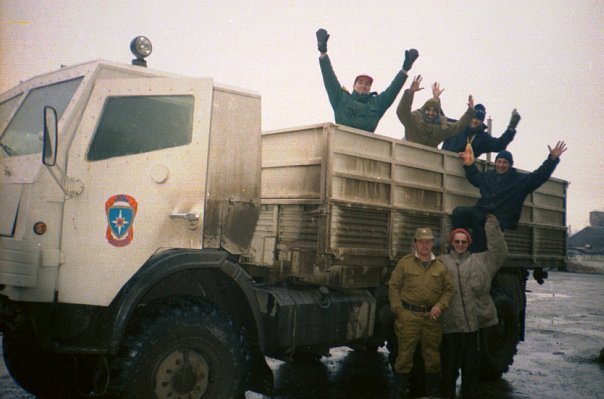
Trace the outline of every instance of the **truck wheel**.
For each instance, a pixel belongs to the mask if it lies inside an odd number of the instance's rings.
[[[488,380],[500,378],[502,374],[508,371],[510,366],[517,351],[517,346],[519,342],[519,316],[513,301],[507,296],[503,294],[498,294],[493,298],[497,310],[499,321],[498,325],[487,328],[481,330],[481,379]]]
[[[65,398],[72,397],[72,391],[73,361],[69,357],[56,354],[42,349],[39,345],[31,324],[27,322],[19,325],[14,331],[5,331],[3,337],[3,346],[4,360],[7,368],[14,380],[25,390],[39,398]]]
[[[185,398],[198,399],[205,398],[228,399],[242,397],[244,375],[245,347],[242,335],[226,314],[214,307],[191,304],[183,307],[160,306],[156,314],[142,316],[134,321],[125,338],[122,349],[112,362],[111,372],[113,376],[110,389],[117,398]]]

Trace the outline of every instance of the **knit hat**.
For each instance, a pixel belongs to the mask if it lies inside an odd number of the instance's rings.
[[[498,153],[495,159],[495,161],[500,158],[507,160],[511,167],[513,164],[514,163],[512,154],[509,151],[505,150]]]
[[[371,85],[373,82],[373,78],[371,76],[363,74],[360,74],[362,75],[358,75],[355,79],[354,81],[355,85],[357,81],[358,80],[362,78],[363,78],[370,81],[369,82]]]
[[[456,228],[449,233],[448,240],[449,244],[452,245],[454,237],[457,233],[461,233],[465,235],[467,239],[469,247],[472,243],[472,239],[471,236],[467,230],[462,228]]]
[[[416,229],[415,238],[416,240],[421,239],[434,239],[434,237],[431,229],[429,228],[418,228]]]
[[[486,116],[486,109],[484,105],[482,104],[476,104],[474,108],[475,108],[476,112],[474,118],[475,118],[481,121],[484,121]]]

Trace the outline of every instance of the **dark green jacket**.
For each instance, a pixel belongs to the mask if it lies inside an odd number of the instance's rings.
[[[466,127],[475,115],[476,111],[472,108],[468,108],[462,117],[456,122],[449,122],[442,111],[439,100],[433,98],[428,100],[420,109],[412,112],[411,110],[414,94],[413,90],[407,89],[404,92],[396,111],[398,117],[405,128],[405,140],[429,146],[436,148],[441,142],[447,138],[464,132]],[[435,120],[430,121],[425,118],[425,110],[429,107],[437,108],[438,114]]]
[[[363,95],[353,91],[352,95],[341,86],[336,76],[328,56],[319,59],[319,61],[325,87],[333,110],[336,123],[372,132],[374,132],[381,118],[396,98],[407,78],[407,74],[401,69],[397,74],[388,88],[379,94],[375,92]]]

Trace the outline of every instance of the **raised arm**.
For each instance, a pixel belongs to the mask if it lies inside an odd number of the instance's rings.
[[[464,165],[464,169],[467,180],[474,186],[478,188],[480,188],[480,177],[483,172],[480,172],[476,165],[473,163],[469,165]]]
[[[538,169],[529,174],[528,181],[528,191],[534,191],[550,178],[560,160],[559,158],[567,149],[566,145],[564,141],[558,141],[555,147],[553,149],[548,145],[550,153],[548,157]]]
[[[488,213],[485,225],[485,229],[487,241],[489,262],[486,265],[489,269],[492,278],[507,259],[508,253],[508,248],[498,220],[496,216]]]
[[[450,124],[449,128],[447,130],[445,138],[450,137],[463,132],[476,113],[474,106],[474,101],[472,95],[469,95],[468,100],[468,104],[467,102],[468,107],[466,111],[459,120],[454,123]]]
[[[421,87],[421,83],[422,79],[421,75],[415,76],[411,85],[409,89],[405,90],[397,108],[396,112],[399,119],[403,125],[407,128],[412,127],[414,122],[411,113],[411,109],[415,91],[423,90],[423,87]]]
[[[319,60],[321,70],[324,84],[331,105],[333,109],[336,109],[344,93],[331,64],[330,58],[327,54],[327,41],[330,36],[325,29],[320,29],[316,32],[318,49],[321,54]]]
[[[438,82],[434,82],[432,86],[432,88],[433,98],[438,99],[440,100],[440,96],[444,91],[446,89],[440,89],[440,86]]]
[[[409,71],[415,61],[419,56],[418,50],[414,49],[406,50],[403,64],[401,69],[397,74],[387,89],[379,94],[378,99],[380,106],[380,113],[383,115],[387,109],[391,106],[408,77],[407,71]]]
[[[558,159],[567,149],[566,145],[564,141],[558,141],[556,145],[553,149],[548,145],[548,148],[550,152],[550,158],[553,160],[558,160]]]

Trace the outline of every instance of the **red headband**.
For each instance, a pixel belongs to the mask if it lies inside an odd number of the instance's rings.
[[[453,239],[455,234],[460,233],[464,234],[466,237],[468,241],[468,246],[472,244],[472,240],[471,236],[468,231],[462,228],[459,228],[452,230],[449,235],[448,240],[449,244],[452,244]]]

